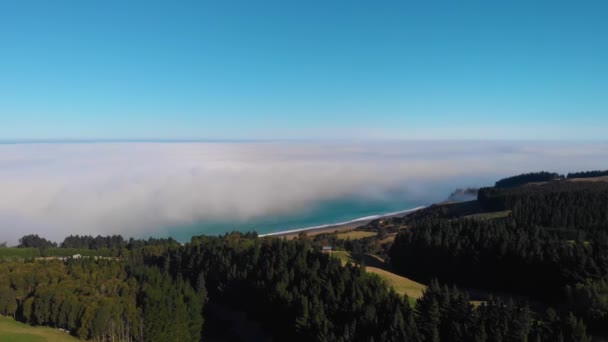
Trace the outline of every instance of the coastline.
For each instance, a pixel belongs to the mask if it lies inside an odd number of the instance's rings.
[[[427,207],[426,205],[395,212],[368,216],[355,219],[350,221],[333,223],[309,227],[300,228],[276,232],[257,235],[260,237],[281,237],[290,239],[298,236],[299,233],[304,232],[311,236],[319,234],[345,230],[350,230],[367,224],[374,220],[382,218],[399,217],[404,216]]]

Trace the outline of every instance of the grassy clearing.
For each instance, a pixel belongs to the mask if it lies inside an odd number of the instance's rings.
[[[351,240],[355,240],[364,238],[369,237],[376,236],[377,234],[376,232],[362,231],[352,230],[354,231],[350,231],[339,233],[337,234],[337,238],[343,240],[349,239]]]
[[[108,249],[89,249],[67,248],[49,248],[44,252],[45,256],[50,257],[67,257],[79,254],[83,256],[102,256],[107,257],[112,256],[112,251]]]
[[[504,211],[493,212],[474,214],[465,216],[465,218],[469,218],[483,220],[490,220],[495,219],[504,218],[510,215],[511,214],[511,210],[506,210]]]
[[[337,257],[345,264],[349,262],[357,264],[363,263],[366,267],[366,271],[377,275],[382,279],[398,293],[403,295],[407,295],[412,305],[414,304],[417,299],[421,297],[426,286],[391,272],[381,258],[367,254],[362,254],[353,256],[351,253],[344,251],[336,251],[331,254]]]
[[[474,301],[470,301],[470,302],[473,306],[474,307],[476,308],[480,306],[487,301],[476,300],[472,300]]]
[[[418,300],[423,294],[427,286],[396,274],[392,272],[385,263],[383,259],[377,256],[368,254],[353,255],[345,251],[336,251],[331,254],[340,259],[344,265],[349,262],[356,264],[363,263],[367,272],[378,275],[382,279],[398,293],[403,295],[407,295],[410,304],[413,308]],[[478,290],[471,293],[473,297],[470,303],[475,307],[480,306],[489,295],[500,296],[500,294],[485,292]]]
[[[75,342],[80,340],[73,337],[66,333],[53,328],[41,327],[35,327],[15,321],[13,319],[0,316],[0,341],[23,342]]]
[[[7,248],[0,248],[0,258],[5,259],[21,259],[28,258],[39,257],[40,255],[39,249],[35,248],[21,248],[9,247]]]
[[[597,177],[579,178],[571,178],[567,179],[567,181],[572,182],[608,182],[608,176],[601,176]]]
[[[379,241],[380,244],[392,243],[397,235],[396,233],[391,233],[393,234],[388,234],[388,236],[384,239]]]

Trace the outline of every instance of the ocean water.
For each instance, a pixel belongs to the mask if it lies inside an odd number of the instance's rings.
[[[339,223],[363,217],[400,211],[445,200],[455,188],[491,186],[496,180],[521,173],[545,170],[563,173],[585,170],[605,169],[608,156],[608,143],[477,141],[273,141],[238,142],[126,141],[35,141],[9,142],[0,140],[0,227],[11,227],[0,232],[0,240],[15,244],[24,234],[37,234],[53,241],[61,241],[68,235],[119,235],[138,238],[172,236],[186,242],[192,235],[225,233],[231,231],[256,231],[261,234]]]
[[[356,196],[318,202],[305,209],[297,210],[287,214],[258,217],[242,221],[202,221],[191,224],[167,228],[162,235],[173,237],[182,242],[188,242],[192,236],[203,235],[220,235],[231,231],[250,232],[254,231],[261,235],[293,230],[343,223],[372,216],[383,215],[412,209],[445,200],[453,189],[453,184],[437,184],[433,190],[423,193],[413,194],[409,191],[403,191],[381,196]]]

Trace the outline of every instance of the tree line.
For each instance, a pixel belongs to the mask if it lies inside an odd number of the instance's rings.
[[[388,246],[379,243],[388,232],[378,230],[378,235],[357,241],[340,240],[331,235],[290,240],[270,237],[260,238],[254,233],[231,233],[220,236],[195,236],[185,246],[172,239],[127,240],[120,236],[69,236],[59,246],[37,235],[23,236],[19,246],[46,249],[84,249],[96,252],[112,251],[113,258],[42,261],[0,261],[0,313],[28,323],[65,329],[78,338],[100,341],[196,341],[204,340],[325,341],[588,341],[587,326],[601,335],[608,325],[608,236],[605,228],[608,185],[600,183],[550,182],[542,185],[480,189],[477,201],[452,207],[436,206],[402,219],[409,227],[400,231],[388,252],[393,268],[404,275],[425,280],[430,286],[412,308],[406,296],[397,295],[379,276],[366,272],[364,266],[342,265],[339,259],[319,252],[319,244],[329,243],[352,251],[386,253]],[[524,301],[494,297],[475,307],[465,290],[441,284],[454,284],[524,295],[533,300],[533,308]],[[480,210],[511,210],[511,216],[499,219],[464,219],[457,216]]]
[[[426,280],[437,277],[441,282],[458,284],[463,286],[522,295],[541,302],[545,306],[552,306],[565,317],[571,313],[583,318],[593,331],[605,335],[608,325],[608,203],[608,184],[600,182],[551,182],[541,185],[530,185],[508,188],[493,187],[480,189],[478,203],[488,211],[511,210],[509,217],[496,219],[470,218],[448,218],[444,215],[423,216],[410,221],[411,227],[400,232],[390,250],[391,265],[401,274]]]
[[[18,248],[37,248],[42,249],[55,248],[88,249],[96,250],[105,249],[115,250],[126,249],[131,250],[151,245],[177,245],[179,243],[171,237],[167,238],[155,238],[151,237],[147,239],[139,239],[129,238],[128,240],[119,235],[103,236],[99,235],[95,237],[88,235],[71,235],[65,238],[59,245],[36,234],[29,234],[20,238]]]
[[[0,313],[31,324],[49,326],[66,330],[78,338],[100,341],[176,341],[198,341],[201,335],[203,306],[206,292],[197,292],[186,282],[179,278],[175,280],[163,273],[157,268],[117,261],[81,259],[64,262],[57,261],[35,262],[4,262],[0,264]]]
[[[536,315],[524,304],[491,300],[477,308],[472,305],[467,294],[455,288],[449,288],[434,281],[413,309],[406,297],[397,294],[376,275],[365,272],[365,268],[349,264],[343,267],[337,258],[319,252],[308,239],[289,241],[277,239],[247,239],[236,233],[221,237],[198,237],[182,248],[175,249],[154,261],[175,276],[190,279],[191,284],[199,283],[203,273],[208,293],[208,306],[222,312],[243,313],[256,320],[262,340],[319,341],[517,341],[527,340],[550,341],[588,341],[585,324],[575,316]],[[207,320],[213,320],[213,311],[208,311]]]
[[[414,227],[397,236],[390,253],[392,265],[403,273],[427,280],[435,277],[447,282],[453,282],[467,286],[494,289],[534,296],[551,301],[560,299],[566,286],[581,283],[588,279],[599,280],[608,275],[608,239],[605,234],[592,241],[563,240],[549,231],[539,227],[520,227],[513,219],[495,220],[474,220],[470,219],[448,220],[439,220],[421,221]]]
[[[527,184],[527,183],[546,182],[564,178],[564,176],[557,173],[551,172],[542,171],[540,172],[527,173],[519,175],[506,178],[500,180],[495,183],[495,188],[506,188],[515,187]]]
[[[492,300],[476,308],[471,304],[466,292],[433,282],[415,307],[411,307],[406,297],[397,294],[377,276],[366,272],[364,267],[349,264],[343,267],[337,258],[319,252],[312,241],[307,239],[289,241],[276,238],[259,238],[254,234],[231,233],[220,237],[199,236],[186,245],[163,244],[149,245],[133,249],[119,259],[97,260],[89,259],[35,262],[0,262],[0,313],[34,325],[45,325],[63,329],[80,338],[101,341],[198,341],[206,339],[320,341],[518,341],[523,338],[554,342],[558,336],[565,341],[587,341],[585,326],[577,317],[535,314],[525,304]],[[584,291],[580,287],[572,290],[572,297],[582,296]]]
[[[552,182],[541,185],[510,188],[483,188],[479,190],[478,201],[487,211],[512,210],[512,216],[519,225],[532,226],[536,225],[554,229],[563,228],[589,232],[608,229],[608,182]]]
[[[599,177],[608,176],[608,170],[602,170],[604,171],[596,170],[594,171],[576,172],[572,173],[568,173],[567,178],[588,178]]]

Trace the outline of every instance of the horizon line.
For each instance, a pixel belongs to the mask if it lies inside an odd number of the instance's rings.
[[[417,138],[413,139],[405,138],[389,138],[385,139],[373,138],[269,138],[166,138],[64,138],[20,138],[16,139],[0,139],[0,145],[5,144],[35,144],[88,143],[92,144],[97,143],[246,143],[299,142],[303,143],[310,142],[412,142],[431,142],[435,141],[452,142],[482,142],[486,141],[497,142],[576,142],[578,143],[585,142],[608,143],[608,139],[596,139],[592,138],[584,139],[515,139],[493,138]]]

